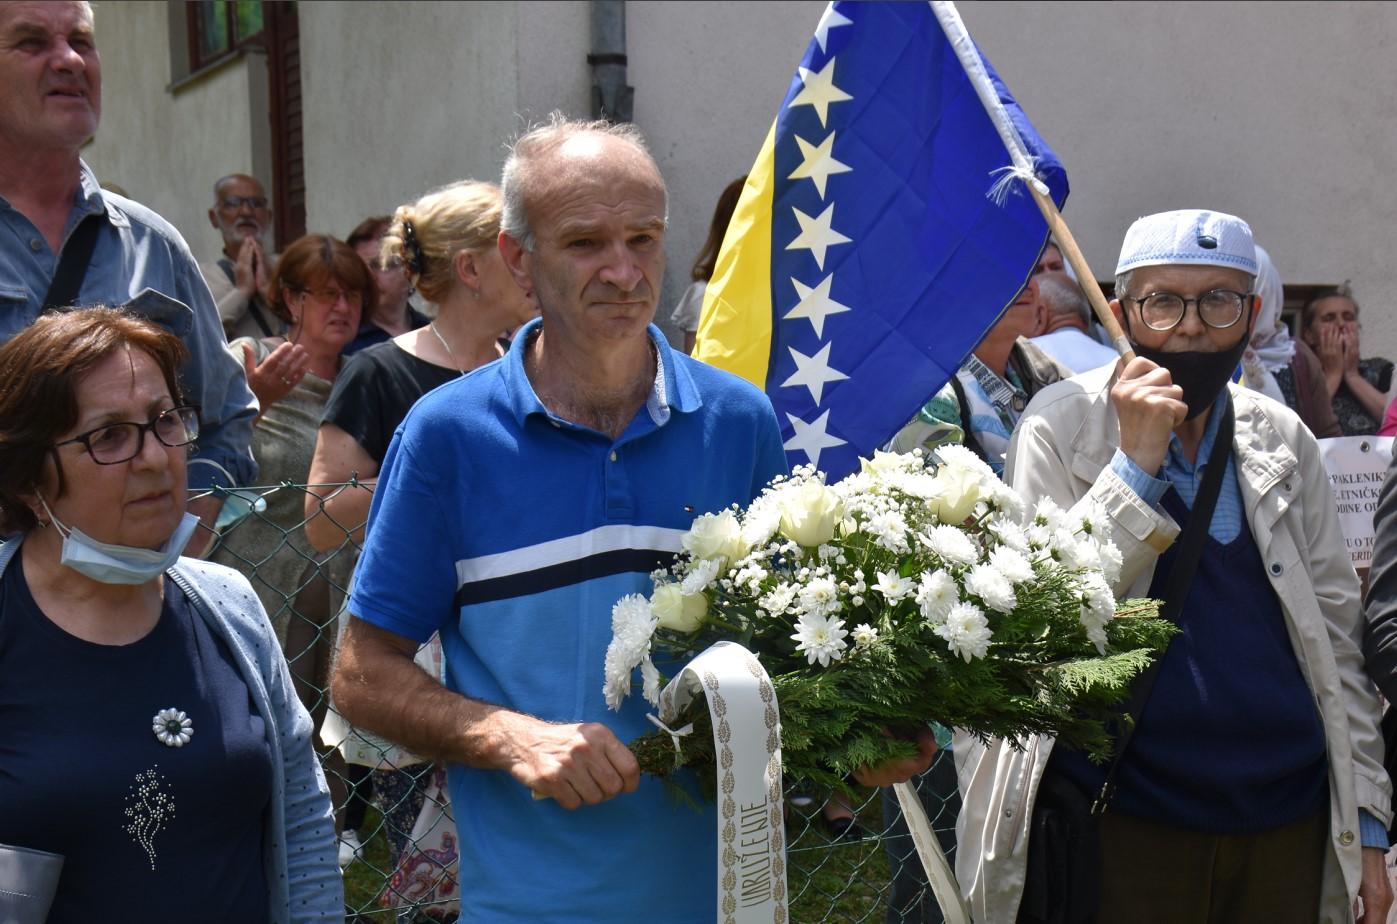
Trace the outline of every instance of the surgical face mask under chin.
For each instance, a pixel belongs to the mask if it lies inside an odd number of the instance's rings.
[[[100,542],[74,528],[66,526],[54,514],[40,494],[39,500],[63,538],[60,563],[95,581],[106,584],[129,585],[143,584],[157,577],[174,564],[199,524],[198,516],[186,513],[170,538],[158,549],[147,549]]]

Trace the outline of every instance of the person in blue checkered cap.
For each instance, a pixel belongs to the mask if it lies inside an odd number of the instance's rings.
[[[1137,356],[1047,387],[1030,402],[1008,448],[1006,479],[1026,497],[1048,497],[1107,531],[1123,555],[1115,594],[1170,600],[1179,631],[1131,708],[1139,720],[1128,739],[1117,738],[1118,764],[1097,765],[1044,737],[1021,743],[1022,749],[967,739],[954,745],[964,793],[957,867],[978,921],[1262,922],[1351,922],[1355,898],[1362,897],[1365,924],[1385,921],[1392,897],[1383,865],[1392,786],[1383,768],[1378,697],[1363,669],[1361,598],[1316,440],[1292,411],[1265,396],[1229,383],[1256,319],[1255,250],[1249,225],[1237,217],[1207,210],[1184,210],[1141,217],[1125,234],[1111,306]],[[1184,547],[1198,550],[1192,568]]]

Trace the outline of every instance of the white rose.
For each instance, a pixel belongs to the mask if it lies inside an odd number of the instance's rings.
[[[828,542],[834,537],[837,527],[843,520],[843,505],[838,493],[818,481],[810,480],[783,490],[777,500],[780,511],[780,533],[790,540],[805,548],[815,548]]]
[[[728,564],[735,562],[747,553],[748,547],[743,538],[740,524],[731,510],[724,510],[716,514],[704,514],[695,519],[681,541],[684,550],[701,559],[726,558]]]
[[[975,506],[983,497],[982,476],[971,468],[946,464],[938,469],[933,481],[936,491],[927,501],[929,507],[942,524],[957,526],[964,523],[974,510]]]
[[[656,587],[651,600],[651,608],[658,621],[658,627],[686,633],[697,631],[707,613],[708,601],[703,593],[683,594],[680,584],[670,582]]]

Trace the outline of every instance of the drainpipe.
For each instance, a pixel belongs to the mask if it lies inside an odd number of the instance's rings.
[[[586,59],[592,70],[592,117],[617,122],[632,121],[634,88],[626,84],[625,0],[591,0],[591,50]]]

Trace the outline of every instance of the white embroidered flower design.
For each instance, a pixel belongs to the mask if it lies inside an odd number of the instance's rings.
[[[175,804],[173,798],[166,790],[166,784],[156,765],[147,771],[137,774],[134,783],[129,787],[124,814],[128,821],[124,829],[147,854],[152,872],[156,869],[155,837],[175,815]]]
[[[182,747],[192,739],[193,723],[183,711],[172,708],[166,708],[157,713],[152,720],[152,730],[158,740],[168,747]]]

